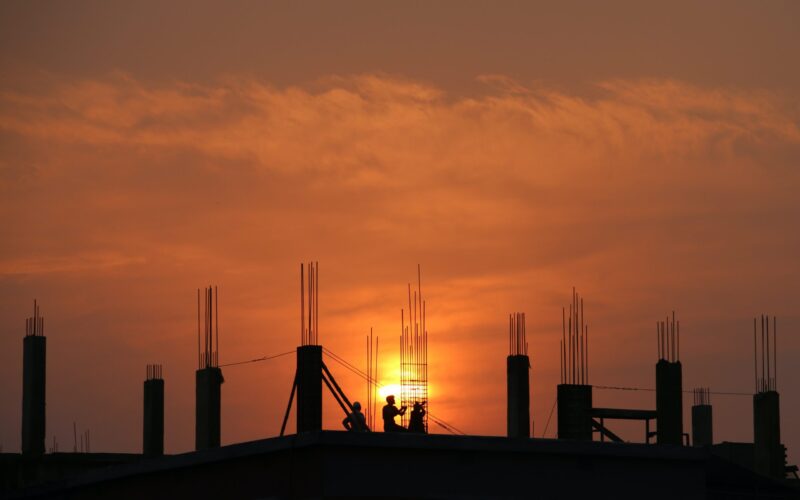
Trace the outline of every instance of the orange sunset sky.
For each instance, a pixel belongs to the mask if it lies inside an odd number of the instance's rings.
[[[584,295],[591,336],[590,383],[609,386],[654,387],[656,322],[674,309],[680,321],[684,387],[748,393],[753,391],[752,317],[764,313],[777,316],[783,441],[795,463],[800,453],[800,395],[792,382],[800,378],[800,198],[800,3],[787,1],[597,2],[86,2],[0,2],[0,444],[5,452],[20,450],[22,337],[35,297],[41,304],[48,341],[47,436],[71,451],[73,426],[91,430],[92,451],[140,451],[143,383],[146,363],[163,363],[166,383],[166,452],[193,450],[197,287],[220,285],[220,357],[223,364],[294,350],[298,342],[299,263],[314,259],[320,262],[320,342],[362,368],[369,328],[380,337],[380,383],[397,383],[400,312],[419,263],[429,313],[431,412],[469,434],[505,435],[505,365],[508,313],[526,312],[536,437],[556,435],[555,416],[545,432],[559,379],[561,308],[569,303],[573,285]],[[295,371],[292,355],[265,362],[224,368],[222,442],[226,444],[277,435]],[[751,397],[714,395],[715,440],[752,441]],[[654,409],[655,393],[595,389],[595,405]],[[366,385],[334,362],[329,364],[348,396],[364,401]],[[339,429],[341,413],[330,398],[325,404],[325,428]],[[643,427],[612,425],[625,439],[642,440]],[[686,394],[684,427],[689,431],[691,394]]]

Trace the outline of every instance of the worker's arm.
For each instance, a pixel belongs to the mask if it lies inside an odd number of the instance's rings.
[[[351,430],[352,424],[352,423],[349,416],[348,416],[343,419],[342,424],[345,428],[347,431]]]

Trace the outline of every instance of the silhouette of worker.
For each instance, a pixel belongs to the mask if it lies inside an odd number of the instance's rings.
[[[395,423],[394,418],[397,416],[403,416],[406,412],[406,407],[404,406],[399,409],[395,406],[395,399],[393,395],[389,395],[386,399],[387,403],[383,408],[382,413],[384,424],[384,432],[407,432],[406,428]]]
[[[412,409],[409,422],[408,429],[409,432],[421,433],[425,433],[424,416],[426,412],[423,407],[425,403],[424,401],[422,402],[415,402]]]
[[[364,432],[368,431],[365,417],[361,410],[361,404],[357,401],[352,404],[353,411],[342,421],[343,426],[349,431],[354,432]]]

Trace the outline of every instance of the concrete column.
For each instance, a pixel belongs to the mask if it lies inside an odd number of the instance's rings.
[[[585,441],[592,441],[591,411],[592,407],[592,385],[560,384],[557,388],[558,428],[558,438]]]
[[[766,391],[758,393],[753,396],[754,426],[754,460],[756,472],[775,478],[785,478],[783,451],[780,435],[780,425],[779,394],[775,391]]]
[[[305,345],[297,348],[297,404],[296,408],[297,426],[297,433],[322,430],[322,346],[316,345]]]
[[[196,371],[196,451],[220,446],[221,424],[221,385],[224,381],[221,369],[217,367],[208,367]]]
[[[37,335],[30,335],[23,338],[23,388],[21,441],[22,445],[22,454],[27,455],[42,455],[45,451],[45,436],[46,368],[46,337]]]
[[[150,457],[163,455],[164,451],[164,379],[151,379],[144,382],[144,400],[143,423],[143,455]]]
[[[671,362],[661,359],[656,366],[656,401],[657,423],[657,444],[663,444],[682,445],[683,441],[682,400],[682,367],[680,362]]]
[[[696,447],[711,446],[713,443],[713,437],[712,406],[707,404],[701,404],[692,406],[692,444]]]
[[[529,374],[530,370],[529,356],[523,355],[513,355],[507,357],[507,431],[508,437],[517,438],[529,438],[531,429],[530,418]]]

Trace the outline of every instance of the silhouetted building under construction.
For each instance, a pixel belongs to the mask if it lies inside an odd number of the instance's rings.
[[[574,290],[568,318],[564,309],[561,345],[561,383],[557,386],[558,439],[531,439],[529,358],[524,312],[509,316],[507,371],[507,437],[330,431],[322,429],[325,387],[346,415],[354,408],[325,362],[327,351],[319,342],[317,267],[309,265],[307,303],[301,266],[301,336],[296,352],[296,371],[280,436],[220,447],[221,406],[216,289],[207,289],[203,302],[198,291],[198,343],[196,451],[164,456],[164,384],[161,365],[148,365],[144,391],[143,454],[91,453],[85,453],[44,452],[44,345],[38,307],[24,337],[22,453],[0,453],[0,493],[7,498],[121,499],[162,498],[497,498],[508,497],[652,499],[799,498],[800,487],[795,468],[787,467],[780,432],[775,349],[770,353],[769,320],[762,317],[761,343],[754,325],[755,379],[753,443],[714,443],[710,392],[707,388],[694,389],[691,437],[683,429],[679,325],[673,316],[658,322],[655,409],[594,408],[589,377],[589,340],[583,300]],[[623,442],[608,423],[620,419],[645,421],[645,436],[641,443]],[[284,435],[291,408],[296,408],[296,434]],[[427,329],[416,328],[419,350],[427,349]],[[427,366],[416,370],[412,383],[427,375]],[[418,301],[423,321],[425,306],[420,292]],[[775,322],[773,318],[772,347],[775,343]]]

